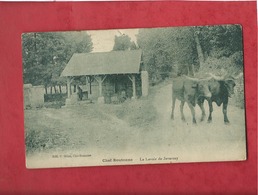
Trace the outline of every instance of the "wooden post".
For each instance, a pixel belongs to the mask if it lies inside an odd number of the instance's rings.
[[[71,105],[72,104],[71,99],[71,84],[72,80],[71,77],[67,77],[67,89],[66,87],[67,91],[66,89],[67,93],[67,97],[65,102],[65,106]]]
[[[86,76],[86,80],[87,86],[89,83],[89,94],[92,94],[92,89],[91,91],[92,84],[91,84],[93,81],[92,76]]]
[[[132,81],[133,93],[132,99],[136,99],[136,86],[135,75],[132,75],[132,79],[128,74],[129,79]]]
[[[104,97],[102,95],[102,84],[106,78],[106,77],[105,75],[102,79],[102,76],[97,76],[99,77],[95,76],[94,77],[97,82],[98,82],[99,86],[99,95],[98,102],[100,103],[104,103]]]
[[[67,77],[67,95],[69,99],[71,95],[71,84],[70,77]]]
[[[100,82],[102,81],[98,82],[99,86],[99,97],[102,97],[102,82]]]
[[[133,89],[133,98],[136,99],[136,88],[135,79],[135,75],[132,75],[132,79]]]
[[[104,81],[106,77],[105,75],[102,79],[102,76],[97,76],[99,77],[96,76],[94,77],[97,82],[98,82],[99,86],[99,97],[102,97],[102,84]]]

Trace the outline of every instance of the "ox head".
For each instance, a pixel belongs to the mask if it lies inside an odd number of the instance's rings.
[[[226,74],[220,77],[210,74],[215,80],[222,81],[226,89],[227,89],[228,95],[230,98],[234,93],[234,88],[236,85],[235,80],[239,78],[244,74],[241,73],[237,76],[233,76]]]
[[[227,78],[223,81],[226,82],[224,84],[227,90],[229,98],[230,97],[234,94],[234,88],[236,84],[235,85],[235,81],[233,77],[231,78]]]
[[[211,97],[211,93],[209,89],[209,81],[208,79],[204,79],[192,78],[186,76],[184,77],[188,80],[188,84],[191,85],[191,89],[189,89],[190,93],[195,94],[196,94],[197,97],[202,97],[209,98]]]
[[[209,85],[208,80],[202,79],[201,78],[198,82],[198,97],[212,98],[211,97],[211,93],[209,89]]]
[[[227,88],[229,97],[234,94],[234,88],[236,85],[235,80],[239,79],[240,78],[243,76],[243,73],[238,74],[240,75],[234,76],[229,76],[225,78],[225,87]]]

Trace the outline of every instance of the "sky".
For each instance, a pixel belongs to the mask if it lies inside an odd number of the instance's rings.
[[[116,34],[118,36],[122,34],[128,35],[131,39],[133,41],[136,43],[137,43],[135,34],[136,35],[137,33],[138,35],[139,29],[118,29],[114,30],[101,30],[91,31],[87,31],[88,34],[91,35],[92,40],[94,49],[93,50],[92,52],[105,52],[110,51],[112,50],[114,45],[114,39]]]

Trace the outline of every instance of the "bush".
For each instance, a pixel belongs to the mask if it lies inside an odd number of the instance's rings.
[[[54,129],[47,129],[49,128],[44,129],[40,127],[39,126],[38,130],[32,129],[26,129],[25,136],[26,153],[32,153],[37,151],[48,150],[52,148],[54,148],[67,144],[68,140],[69,141],[67,137],[64,137],[64,135],[62,135],[56,132],[52,131]]]
[[[233,64],[234,64],[241,69],[243,68],[243,52],[239,51],[240,52],[235,52],[237,53],[232,54],[230,58],[231,58]]]
[[[204,65],[200,68],[199,73],[199,74],[203,73],[202,74],[212,73],[216,75],[222,75],[226,72],[235,75],[239,73],[239,72],[243,72],[243,56],[242,52],[237,52],[228,57],[222,57],[218,58],[212,57],[208,57],[205,62]]]
[[[26,152],[32,152],[37,150],[41,150],[46,147],[48,140],[46,136],[45,135],[44,137],[42,132],[38,132],[34,130],[29,130],[31,131],[26,130],[25,135]]]
[[[245,106],[244,91],[243,77],[240,78],[236,80],[235,93],[233,97],[232,96],[233,104],[236,106],[242,109],[244,109]]]

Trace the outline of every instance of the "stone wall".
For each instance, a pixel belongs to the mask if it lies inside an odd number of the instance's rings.
[[[24,84],[24,108],[35,108],[42,107],[44,104],[44,95],[45,91],[44,86],[33,86],[30,84]]]

